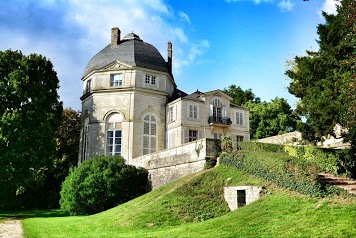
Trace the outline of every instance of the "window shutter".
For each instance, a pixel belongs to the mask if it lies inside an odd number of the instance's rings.
[[[210,105],[210,116],[213,116],[213,109],[214,107],[211,103]]]
[[[156,137],[151,137],[151,153],[156,152],[156,148],[157,144],[156,141]]]
[[[150,132],[149,127],[149,122],[144,122],[143,134],[145,135],[149,135],[149,130]]]
[[[156,136],[157,134],[157,125],[154,123],[152,123],[151,126],[151,136]]]
[[[223,107],[222,110],[222,116],[224,117],[228,116],[227,115],[226,107]]]
[[[235,135],[231,135],[233,143],[233,146],[234,150],[237,150],[237,136]]]
[[[188,143],[189,141],[189,130],[188,129],[184,129],[184,143]]]
[[[203,135],[202,136],[202,131],[199,130],[197,131],[198,135],[197,134],[198,139],[202,139]]]

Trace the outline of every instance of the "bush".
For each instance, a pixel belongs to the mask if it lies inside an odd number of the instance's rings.
[[[311,196],[322,197],[333,192],[327,189],[323,183],[317,179],[317,170],[313,164],[305,160],[301,160],[284,153],[279,153],[260,150],[248,151],[242,150],[234,153],[223,153],[220,155],[221,163],[241,170],[258,177],[274,183],[279,186]]]
[[[130,200],[143,194],[149,190],[148,181],[148,173],[145,169],[127,165],[122,157],[112,157],[98,156],[84,162],[77,168],[72,169],[62,185],[60,204],[62,209],[66,210],[72,215],[97,213],[108,209]]]

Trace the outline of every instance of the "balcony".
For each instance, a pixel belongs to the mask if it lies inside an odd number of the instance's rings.
[[[209,116],[208,119],[208,123],[212,126],[216,126],[227,127],[231,125],[232,123],[231,119],[228,117],[211,116]]]

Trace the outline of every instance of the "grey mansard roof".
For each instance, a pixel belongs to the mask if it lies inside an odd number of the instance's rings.
[[[149,69],[156,70],[163,72],[169,73],[168,65],[159,52],[155,47],[141,40],[138,35],[131,33],[123,38],[118,45],[114,46],[110,44],[103,49],[92,58],[89,62],[84,71],[83,78],[92,71],[103,68],[116,60],[127,64],[132,66],[136,66]]]

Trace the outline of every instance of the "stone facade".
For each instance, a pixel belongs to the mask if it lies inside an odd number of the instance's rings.
[[[172,43],[168,42],[168,60],[164,60],[156,48],[140,39],[138,35],[131,33],[120,39],[121,31],[117,28],[113,28],[111,34],[111,43],[94,56],[88,63],[82,78],[83,85],[82,108],[82,128],[78,164],[96,155],[104,154],[109,156],[120,155],[124,157],[127,163],[144,167],[150,171],[154,188],[177,178],[203,169],[206,157],[211,156],[208,149],[213,140],[203,138],[218,139],[223,135],[231,136],[235,146],[240,140],[249,141],[249,113],[247,109],[231,103],[232,98],[219,90],[203,93],[198,91],[189,95],[178,89],[172,74]],[[198,157],[196,152],[198,145],[203,147]]]
[[[228,187],[224,187],[224,196],[225,200],[228,204],[229,207],[232,212],[241,206],[247,205],[259,199],[261,191],[263,190],[262,187],[248,186],[230,186]],[[245,204],[240,204],[243,203]]]
[[[155,153],[134,158],[130,162],[132,165],[146,168],[149,172],[153,190],[154,189],[187,175],[204,170],[206,158],[216,158],[216,147],[215,140],[211,139],[201,139],[180,146],[168,149]]]

